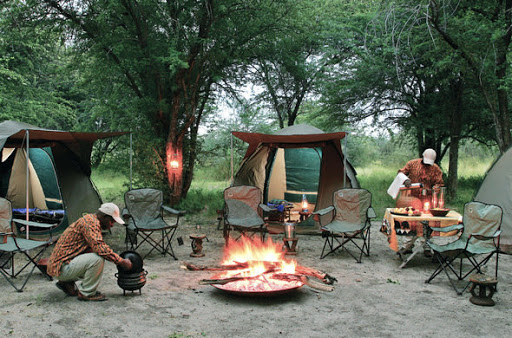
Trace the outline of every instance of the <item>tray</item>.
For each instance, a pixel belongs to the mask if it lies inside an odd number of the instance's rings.
[[[420,214],[413,214],[409,215],[408,213],[402,213],[391,211],[389,212],[394,215],[395,215],[411,217],[417,217],[421,216],[421,212]]]

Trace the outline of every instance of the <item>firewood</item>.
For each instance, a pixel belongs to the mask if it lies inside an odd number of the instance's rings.
[[[308,276],[304,276],[304,275],[300,278],[303,283],[308,286],[315,289],[324,291],[331,292],[334,290],[334,287],[319,283],[313,280],[311,280]]]
[[[265,274],[270,273],[275,271],[275,268],[272,267],[259,274],[252,276],[235,276],[224,278],[207,279],[203,279],[199,281],[199,284],[203,285],[212,284],[225,284],[236,281],[248,279],[255,279],[260,277],[264,275]]]
[[[247,269],[249,266],[249,262],[236,262],[235,264],[223,265],[206,266],[202,265],[198,265],[191,263],[187,262],[183,262],[183,266],[188,270],[193,271],[221,271],[230,270]],[[260,261],[250,261],[256,264],[260,263],[264,265],[268,269],[274,269],[279,266],[276,262]]]
[[[197,265],[192,263],[184,262],[184,266],[187,270],[194,271],[221,271],[246,269],[250,266],[248,262],[243,262],[227,265],[221,265],[207,266]],[[338,280],[336,278],[324,272],[311,268],[297,265],[294,272],[298,275],[302,275],[314,277],[318,279],[325,284],[332,285]],[[270,262],[265,261],[261,262],[254,262],[257,263],[263,263],[267,270],[266,272],[278,271],[278,266],[277,262]],[[215,283],[204,283],[207,284],[217,284]]]
[[[236,281],[245,280],[243,279],[247,279],[250,277],[229,277],[231,278],[212,279],[203,279],[199,281],[199,284],[202,285],[217,284],[221,284],[221,285]]]
[[[323,283],[331,285],[338,280],[336,278],[324,272],[307,267],[303,266],[296,266],[295,271],[298,274],[300,274],[314,277],[322,281]]]
[[[272,275],[272,279],[277,279],[285,281],[301,281],[303,284],[315,289],[323,291],[331,292],[335,289],[334,288],[333,286],[329,286],[313,280],[307,276],[306,275],[288,274],[276,274]]]
[[[212,266],[196,265],[192,263],[185,262],[183,263],[186,269],[192,271],[220,271],[231,270],[244,269],[248,268],[248,263],[239,263],[228,265],[218,265]]]

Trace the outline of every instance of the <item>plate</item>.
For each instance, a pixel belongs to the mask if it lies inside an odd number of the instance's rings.
[[[407,213],[402,213],[391,211],[389,212],[394,215],[404,216],[413,217],[417,217],[421,216],[421,213],[415,214],[410,214],[410,215]]]

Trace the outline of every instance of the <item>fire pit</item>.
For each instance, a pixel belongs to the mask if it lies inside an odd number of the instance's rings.
[[[220,266],[208,267],[185,263],[186,269],[195,271],[200,270],[218,271],[211,279],[203,279],[199,283],[204,285],[208,284],[220,290],[239,295],[248,295],[252,296],[263,295],[278,295],[298,289],[305,285],[324,291],[333,291],[332,285],[336,279],[323,272],[297,265],[296,261],[285,259],[285,254],[282,250],[282,246],[271,241],[270,237],[265,243],[258,239],[250,239],[243,237],[238,241],[232,241],[225,249],[223,261]],[[319,282],[314,281],[309,277],[315,277]]]

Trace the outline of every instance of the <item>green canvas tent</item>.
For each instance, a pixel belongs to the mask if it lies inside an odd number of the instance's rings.
[[[290,202],[299,202],[305,193],[308,201],[316,204],[315,208],[320,209],[331,205],[334,191],[346,187],[359,187],[355,170],[344,155],[341,146],[341,141],[347,134],[343,132],[325,133],[320,129],[304,124],[300,124],[279,130],[273,134],[250,133],[244,132],[232,132],[234,136],[248,143],[248,148],[238,171],[234,177],[232,185],[254,185],[263,191],[265,203],[275,199],[281,199]]]
[[[501,228],[502,232],[500,238],[500,247],[502,251],[512,255],[512,146],[496,160],[487,172],[481,184],[474,197],[474,200],[490,204],[494,204],[500,206],[503,211],[503,215]]]
[[[103,133],[81,132],[73,132],[43,129],[29,124],[15,121],[5,121],[0,124],[0,148],[2,152],[2,157],[0,165],[0,195],[10,200],[14,209],[18,210],[22,209],[28,221],[31,210],[62,210],[62,216],[57,231],[63,231],[68,224],[74,222],[86,212],[95,212],[102,202],[98,193],[90,179],[91,170],[90,159],[93,144],[96,140],[125,134],[128,132],[109,132]]]

